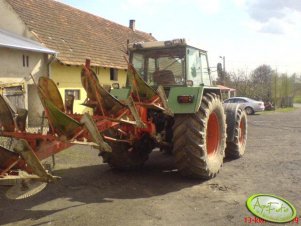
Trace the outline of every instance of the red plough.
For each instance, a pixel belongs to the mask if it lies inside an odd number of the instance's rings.
[[[14,185],[8,193],[8,197],[18,199],[32,195],[46,186],[44,184],[59,179],[45,170],[40,161],[78,143],[91,144],[84,141],[93,142],[92,144],[98,147],[105,162],[116,168],[126,169],[140,167],[147,158],[149,153],[158,143],[156,127],[151,116],[152,110],[168,112],[165,98],[146,84],[138,75],[133,67],[129,64],[129,79],[133,84],[127,99],[121,102],[102,87],[99,83],[97,77],[90,67],[90,63],[88,60],[81,73],[81,78],[83,86],[87,92],[87,100],[82,104],[93,109],[93,116],[74,114],[72,109],[67,111],[60,94],[54,82],[46,77],[41,77],[37,85],[38,93],[48,120],[49,130],[48,134],[27,132],[25,128],[27,111],[23,110],[25,116],[16,113],[21,111],[15,109],[4,96],[0,96],[0,114],[1,136],[16,140],[10,149],[0,146],[0,185]],[[34,181],[40,183],[30,183]],[[24,192],[20,192],[23,188]]]

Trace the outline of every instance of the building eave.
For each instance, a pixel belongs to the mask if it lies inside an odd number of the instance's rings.
[[[0,29],[0,47],[15,49],[24,50],[35,52],[46,53],[46,54],[57,55],[57,52],[43,46],[39,43],[29,39],[9,32],[2,29]]]

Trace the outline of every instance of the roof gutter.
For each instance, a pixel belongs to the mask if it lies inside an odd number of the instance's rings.
[[[56,52],[53,54],[52,54],[48,60],[47,66],[48,68],[48,77],[51,78],[51,65],[57,58],[58,53]]]
[[[52,54],[56,55],[56,52],[49,49],[50,50],[35,48],[28,48],[16,45],[12,45],[4,44],[0,43],[0,46],[3,47],[15,49],[24,50],[35,52],[38,52],[43,53]]]

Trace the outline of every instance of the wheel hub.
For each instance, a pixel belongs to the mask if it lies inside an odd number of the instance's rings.
[[[240,121],[239,130],[239,135],[238,133],[239,141],[240,145],[244,145],[245,141],[245,122],[244,118]]]
[[[217,114],[214,112],[210,114],[207,125],[207,133],[206,140],[207,152],[208,156],[215,154],[219,146],[220,140],[220,131]]]

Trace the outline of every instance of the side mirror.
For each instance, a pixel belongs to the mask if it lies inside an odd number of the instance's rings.
[[[218,74],[222,74],[223,70],[222,64],[220,63],[218,63],[217,66],[217,72]]]

